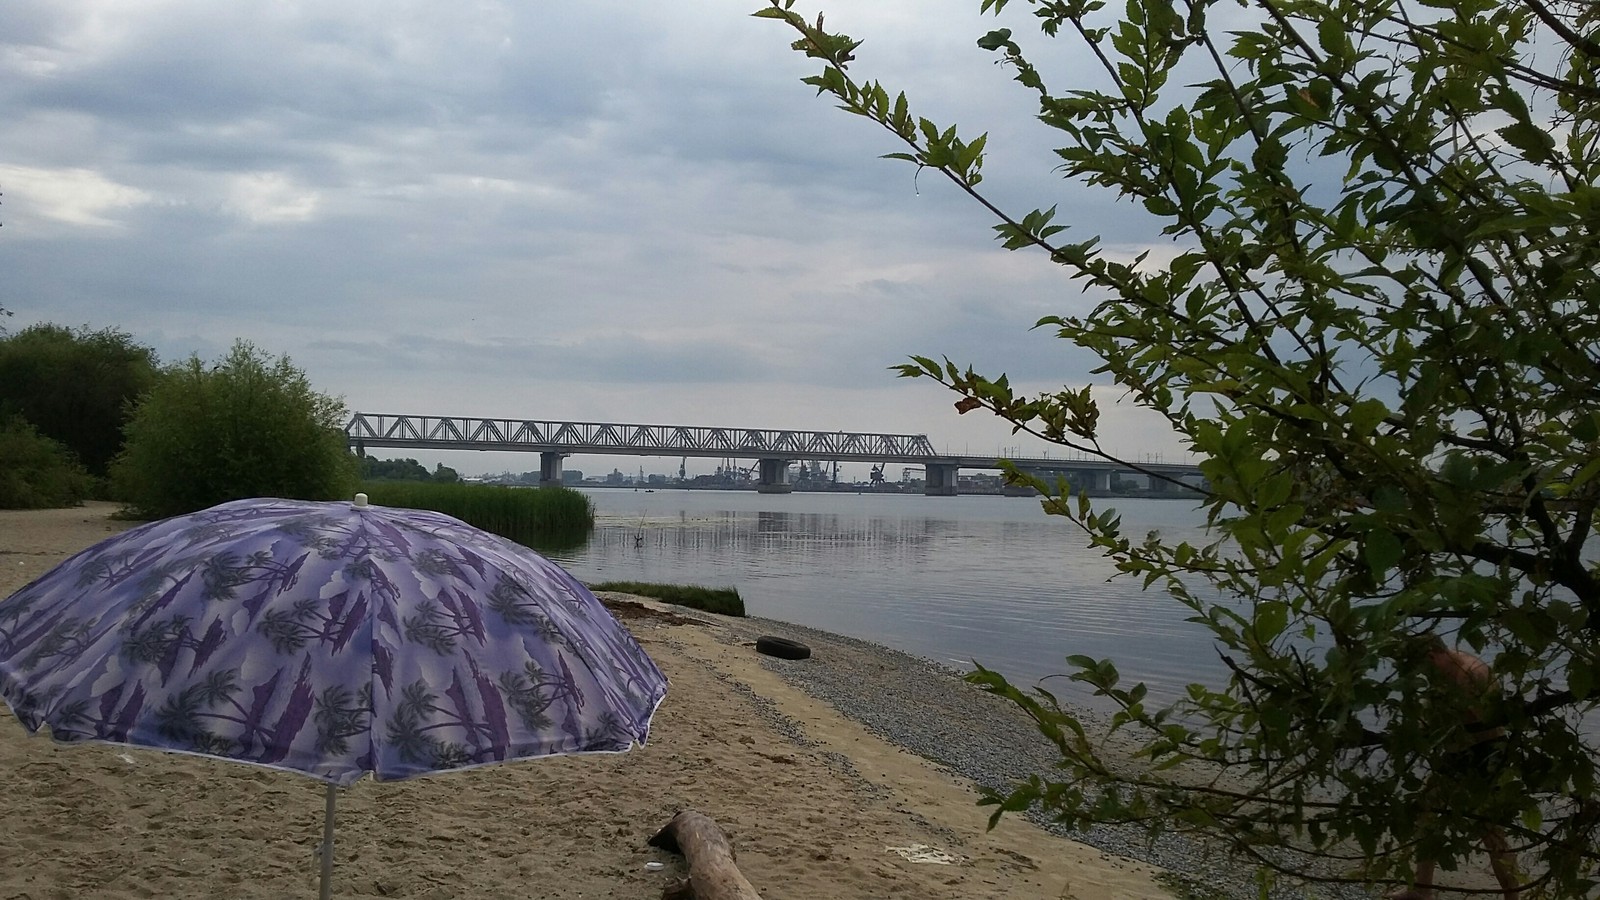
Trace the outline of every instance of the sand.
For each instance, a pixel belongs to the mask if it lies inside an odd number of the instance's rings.
[[[732,839],[741,869],[766,900],[881,898],[1139,898],[1167,896],[1150,865],[1112,857],[1009,816],[991,833],[972,784],[896,747],[762,666],[752,647],[729,639],[729,626],[701,613],[690,618],[646,612],[622,617],[672,683],[647,746],[627,754],[533,760],[393,783],[359,782],[338,797],[335,897],[474,898],[657,898],[668,880],[686,870],[681,859],[645,843],[678,809],[691,806],[714,818]],[[111,745],[64,746],[28,733],[8,714],[0,722],[0,766],[8,787],[0,796],[0,900],[91,898],[272,898],[315,895],[325,787],[311,778],[228,762]],[[114,506],[94,503],[81,509],[0,513],[0,598],[76,552],[128,526],[108,520]],[[807,740],[799,743],[773,726],[773,710],[799,725]]]

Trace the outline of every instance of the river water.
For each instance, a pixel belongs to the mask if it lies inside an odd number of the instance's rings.
[[[597,511],[595,532],[584,548],[548,553],[582,581],[632,580],[737,587],[749,613],[865,639],[966,670],[975,660],[1022,685],[1069,670],[1062,658],[1075,653],[1114,658],[1125,682],[1146,681],[1155,695],[1170,698],[1193,680],[1217,684],[1225,677],[1204,628],[1183,621],[1188,611],[1157,589],[1142,591],[1138,581],[1120,576],[1069,521],[1044,514],[1036,499],[980,495],[937,497],[907,494],[802,493],[766,495],[745,491],[589,489]],[[1117,499],[1096,501],[1119,510],[1125,534],[1140,536],[1155,528],[1171,539],[1202,540],[1203,517],[1191,500]],[[1085,703],[1084,689],[1069,690],[1066,681],[1054,678],[1046,687]]]

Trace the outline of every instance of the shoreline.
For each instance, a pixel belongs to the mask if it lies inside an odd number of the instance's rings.
[[[864,642],[762,619],[731,619],[628,597],[648,614],[618,614],[673,682],[646,746],[625,754],[531,760],[397,782],[362,781],[340,793],[335,841],[335,895],[343,897],[485,898],[489,897],[610,898],[659,896],[667,878],[687,871],[681,859],[644,843],[679,809],[694,806],[718,822],[734,844],[740,868],[767,900],[909,896],[932,898],[1141,898],[1167,896],[1155,867],[1065,839],[1010,815],[991,833],[971,780],[894,742],[896,727],[916,730],[922,692],[991,704],[1002,703],[924,661]],[[9,790],[0,793],[0,852],[31,863],[0,872],[0,896],[137,898],[276,897],[314,893],[323,785],[305,776],[205,758],[106,744],[67,746],[27,732],[8,714],[0,728],[0,766],[10,773]],[[77,551],[135,524],[109,521],[114,503],[65,510],[0,511],[0,598],[11,593]],[[762,656],[744,644],[765,633],[791,634],[820,650],[810,667]],[[867,675],[906,686],[875,698],[905,714],[897,727],[883,710],[858,722],[847,698]],[[990,712],[978,712],[970,733],[988,734]]]
[[[994,807],[977,807],[978,787],[1002,790],[1033,775],[1048,776],[1057,757],[1055,749],[1019,707],[966,682],[962,672],[932,660],[866,640],[764,618],[718,619],[741,642],[752,643],[757,635],[774,634],[811,645],[813,658],[797,662],[761,656],[759,665],[813,699],[822,702],[902,752],[917,756],[970,788],[970,816],[986,822]],[[1035,809],[1003,816],[1002,823],[1025,822],[1064,841],[1092,848],[1109,858],[1158,868],[1164,895],[1252,900],[1260,895],[1251,873],[1232,863],[1222,851],[1169,831],[1150,844],[1140,830],[1102,826],[1086,833],[1069,832]],[[1080,707],[1074,712],[1112,757],[1131,758],[1136,746],[1122,735],[1106,736],[1110,717]],[[1281,883],[1270,893],[1273,898],[1368,897],[1367,891],[1307,891],[1304,885]]]
[[[646,873],[644,861],[663,862],[666,875],[683,872],[682,860],[643,844],[679,807],[694,806],[722,824],[739,853],[740,867],[768,900],[796,897],[875,897],[901,890],[929,898],[1070,897],[1259,896],[1253,880],[1214,848],[1168,833],[1152,845],[1130,828],[1069,834],[1035,811],[1007,814],[993,833],[985,830],[992,807],[978,807],[979,788],[1000,789],[1051,769],[1056,752],[1018,707],[965,682],[959,669],[874,642],[763,617],[725,617],[639,596],[597,591],[673,681],[646,746],[603,763],[592,757],[534,760],[395,783],[362,781],[341,795],[335,873],[338,896],[494,897],[505,873],[474,874],[472,889],[413,892],[406,885],[449,883],[449,862],[397,879],[360,871],[361,859],[375,857],[404,875],[416,867],[400,862],[396,850],[423,846],[386,831],[385,821],[409,822],[422,807],[392,805],[416,793],[445,808],[477,810],[448,831],[482,829],[497,816],[495,798],[515,809],[549,776],[579,797],[560,804],[566,815],[600,831],[556,854],[584,887],[541,896],[656,896],[660,891],[615,893],[626,885],[664,883],[663,872]],[[192,778],[212,804],[231,793],[297,796],[292,820],[267,831],[244,806],[232,813],[226,839],[271,843],[278,856],[292,856],[233,884],[263,879],[263,894],[229,890],[229,896],[280,896],[314,875],[308,853],[320,839],[321,784],[301,775],[116,745],[69,747],[24,732],[11,715],[0,728],[0,765],[22,778],[0,797],[0,851],[35,856],[45,847],[22,834],[42,811],[27,798],[51,797],[88,778],[139,811],[151,804],[145,775],[159,772],[154,788]],[[102,503],[68,510],[0,511],[0,599],[89,544],[142,523],[109,520],[116,504]],[[115,880],[32,897],[107,896],[215,897],[197,882],[176,876],[123,892]],[[801,641],[813,648],[812,658],[795,662],[755,653],[755,638],[769,634]],[[532,864],[526,856],[540,826],[529,822],[518,829],[523,838],[499,842],[496,860],[516,862],[518,881]],[[149,853],[194,842],[166,843],[135,814],[132,826]],[[1301,886],[1281,885],[1271,896],[1366,897],[1366,892],[1346,890],[1306,894]],[[950,865],[898,858],[910,846],[950,856]],[[0,896],[11,896],[34,876],[0,873]],[[200,801],[178,819],[203,822],[216,816]],[[1084,724],[1103,733],[1108,717],[1079,707]],[[52,848],[68,859],[85,834]],[[1130,742],[1108,741],[1111,754],[1131,755]],[[71,806],[48,815],[87,815],[91,810]],[[183,837],[198,840],[205,831],[185,828]],[[60,877],[84,875],[69,865]]]

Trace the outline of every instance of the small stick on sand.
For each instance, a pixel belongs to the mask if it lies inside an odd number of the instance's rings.
[[[683,855],[689,866],[689,876],[686,882],[675,882],[664,889],[663,900],[761,900],[755,889],[737,868],[732,847],[724,833],[713,819],[693,809],[683,809],[648,841],[650,845]]]

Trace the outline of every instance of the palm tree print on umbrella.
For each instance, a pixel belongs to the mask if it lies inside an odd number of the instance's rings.
[[[583,586],[558,567],[529,550],[437,513],[368,507],[360,494],[355,505],[274,500],[235,501],[196,514],[141,526],[87,549],[0,603],[0,693],[29,731],[48,724],[57,741],[103,740],[207,755],[310,774],[327,782],[321,897],[330,896],[335,788],[370,774],[386,780],[546,754],[622,751],[645,741],[667,682],[639,645]]]
[[[641,740],[665,686],[658,669],[590,593],[565,572],[530,551],[436,513],[285,501],[239,501],[187,517],[142,526],[86,551],[0,606],[0,686],[23,722],[34,728],[48,720],[60,739],[130,741],[302,770],[343,784],[370,770],[388,779],[530,755],[622,749]]]
[[[264,727],[257,709],[247,709],[234,698],[239,689],[237,670],[211,672],[202,681],[169,696],[155,714],[157,732],[172,741],[174,746],[205,754],[248,757],[270,742],[273,729]],[[234,738],[226,737],[215,728],[206,724],[216,722],[232,722],[240,728]]]

